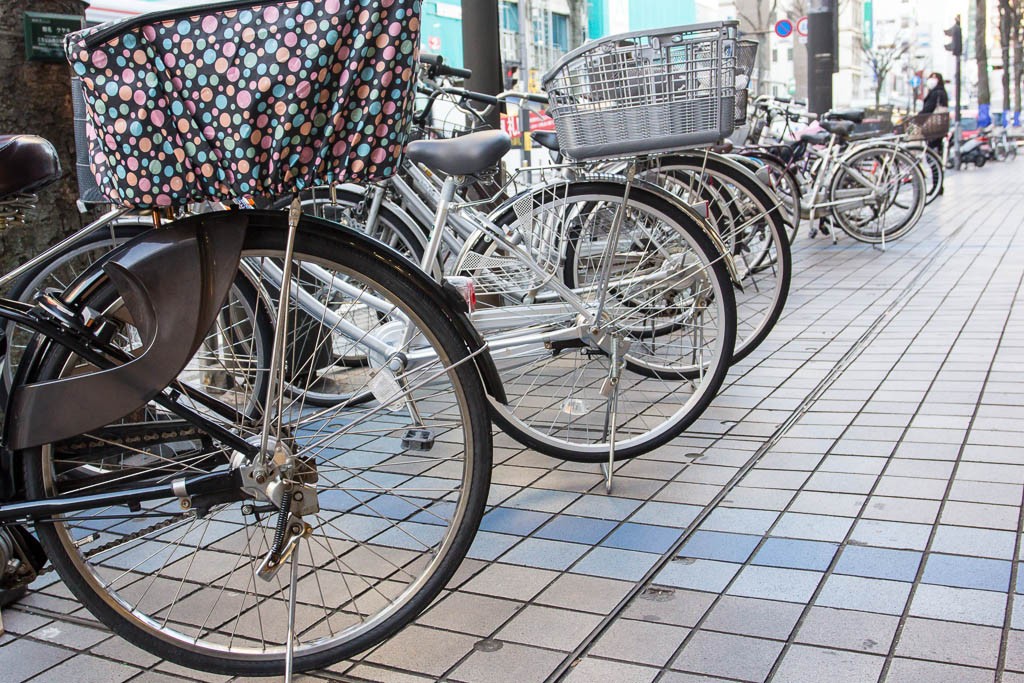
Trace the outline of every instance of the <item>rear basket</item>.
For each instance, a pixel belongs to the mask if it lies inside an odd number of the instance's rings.
[[[542,80],[551,102],[547,112],[554,118],[562,152],[571,158],[580,160],[669,151],[716,142],[734,130],[736,44],[737,22],[729,21],[615,35],[587,44],[566,55]]]
[[[344,0],[239,2],[233,1],[155,13],[67,35],[65,45],[75,75],[81,79],[85,119],[94,131],[86,158],[103,196],[116,203],[139,207],[172,206],[203,200],[228,200],[245,195],[282,196],[324,183],[375,180],[393,174],[404,145],[419,26],[419,0],[394,0],[386,4]]]
[[[903,130],[908,140],[921,140],[929,142],[944,139],[949,133],[949,112],[933,113],[919,114],[904,121]]]

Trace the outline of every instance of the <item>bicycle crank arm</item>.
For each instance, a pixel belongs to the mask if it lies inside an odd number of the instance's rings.
[[[163,484],[118,490],[106,493],[68,496],[4,504],[0,505],[0,522],[21,521],[67,513],[119,505],[126,505],[165,498],[180,498],[183,502],[183,509],[191,508],[191,496],[210,496],[240,489],[243,480],[237,470],[225,472],[211,473],[177,479]]]

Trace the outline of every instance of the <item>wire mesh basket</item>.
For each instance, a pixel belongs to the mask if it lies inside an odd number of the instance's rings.
[[[97,184],[96,177],[91,169],[90,162],[89,139],[96,137],[92,125],[89,121],[83,94],[81,78],[71,78],[72,89],[73,124],[76,154],[76,176],[80,201],[89,204],[106,203],[110,201],[103,193]]]
[[[921,140],[930,142],[944,138],[949,133],[949,112],[933,113],[919,114],[904,121],[903,131],[908,140]]]
[[[551,100],[549,114],[554,118],[563,154],[577,161],[651,152],[663,152],[715,142],[734,130],[736,45],[737,21],[728,21],[621,34],[594,41],[567,54],[544,77],[542,83]]]
[[[746,124],[748,97],[748,90],[752,75],[759,43],[752,40],[738,40],[736,46],[736,64],[735,68],[736,80],[735,126],[738,127]]]

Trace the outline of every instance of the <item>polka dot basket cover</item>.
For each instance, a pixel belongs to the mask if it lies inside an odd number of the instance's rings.
[[[146,208],[250,196],[283,196],[309,187],[343,181],[361,182],[385,178],[394,173],[404,146],[419,35],[420,0],[295,0],[243,5],[236,1],[183,9],[170,18],[164,13],[122,22],[123,31],[103,25],[69,35],[64,43],[74,72],[82,81],[88,119],[90,165],[103,194],[114,203]]]

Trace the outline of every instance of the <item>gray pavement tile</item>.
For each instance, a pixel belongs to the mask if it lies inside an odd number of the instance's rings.
[[[1001,636],[1001,630],[997,628],[911,617],[905,622],[900,639],[895,650],[897,656],[995,669],[999,655]]]
[[[658,669],[654,668],[600,659],[588,656],[577,664],[564,680],[573,683],[589,683],[593,681],[616,681],[616,683],[651,683],[660,672]]]
[[[55,621],[32,632],[31,637],[65,647],[77,650],[86,650],[109,638],[111,634],[109,630],[91,628],[68,622]]]
[[[943,620],[995,626],[1002,626],[1004,621],[1007,594],[996,592],[925,584],[921,584],[917,588],[909,609],[911,615]]]
[[[45,617],[32,613],[16,609],[7,608],[3,612],[3,623],[5,632],[18,635],[23,635],[36,630],[48,624],[52,621],[49,617]]]
[[[796,490],[804,486],[810,475],[808,472],[792,470],[772,469],[753,469],[743,477],[744,486],[771,489]]]
[[[929,499],[938,501],[944,498],[948,482],[938,479],[924,479],[883,475],[879,480],[874,492],[877,495],[883,496],[916,499]]]
[[[344,673],[353,680],[364,681],[370,681],[374,683],[423,683],[427,681],[436,681],[436,678],[414,674],[407,672],[394,670],[362,663],[350,668],[346,661],[342,666],[332,667],[328,671],[333,671],[337,669],[345,669]]]
[[[446,680],[457,681],[468,683],[541,683],[561,664],[564,656],[559,653],[514,643],[487,641],[491,647],[483,648],[475,648],[471,655],[454,670]],[[500,649],[491,649],[495,645],[500,645]]]
[[[930,525],[863,519],[855,525],[849,542],[870,546],[906,549],[923,550],[926,546],[932,529]]]
[[[119,637],[112,637],[92,648],[91,652],[96,655],[142,668],[149,668],[160,662],[160,658],[136,647]]]
[[[706,631],[697,631],[672,664],[672,669],[739,679],[747,681],[763,681],[771,669],[782,648],[782,643],[773,641]]]
[[[701,559],[683,558],[676,558],[661,569],[655,577],[654,582],[660,585],[710,592],[722,592],[740,569],[741,565],[733,563]]]
[[[815,602],[819,606],[872,612],[886,614],[898,615],[902,613],[910,591],[911,584],[901,582],[841,575],[832,575],[826,581]]]
[[[938,513],[940,501],[890,497],[876,495],[868,499],[864,512],[864,517],[870,519],[916,523],[933,524]]]
[[[635,583],[604,578],[572,574],[563,574],[552,583],[534,600],[538,603],[568,609],[603,614],[608,614],[615,609],[633,587]]]
[[[901,658],[897,658],[893,660],[887,675],[884,680],[885,683],[921,683],[925,681],[929,683],[993,683],[995,679],[995,672],[991,670]]]
[[[874,487],[877,478],[873,475],[854,474],[819,471],[811,476],[807,482],[806,487],[809,490],[843,493],[866,494]]]
[[[688,627],[695,626],[705,614],[716,598],[717,594],[676,589],[656,585],[644,589],[635,599],[630,602],[620,616],[624,618]]]
[[[655,495],[654,500],[662,502],[698,505],[707,505],[720,491],[720,487],[711,485],[697,484],[682,482],[671,482]]]
[[[816,514],[808,514],[788,512],[781,515],[771,531],[771,535],[775,536],[802,539],[839,542],[843,540],[853,523],[853,519]]]
[[[817,572],[761,566],[747,566],[739,574],[727,591],[731,595],[804,603],[809,601],[823,576],[822,572]]]
[[[1024,631],[1016,630],[1010,630],[1007,635],[1006,645],[1005,664],[1006,669],[1013,671],[1024,672]]]
[[[794,491],[789,490],[766,488],[758,488],[750,486],[737,486],[731,490],[726,498],[722,500],[722,507],[731,507],[777,511],[782,511],[789,505],[795,495]]]
[[[590,651],[593,655],[659,667],[664,666],[672,657],[691,630],[687,628],[653,622],[625,619],[617,619],[601,636]]]
[[[415,673],[438,677],[454,665],[473,649],[474,644],[479,639],[474,636],[437,630],[413,624],[389,639],[367,656],[366,662],[393,665],[399,662],[402,669]]]
[[[488,636],[518,611],[522,607],[522,603],[479,595],[459,592],[452,592],[417,620],[424,625],[480,636]]]
[[[713,531],[732,531],[736,533],[765,533],[778,516],[778,513],[768,510],[748,510],[740,508],[719,508],[706,517],[700,527]]]
[[[632,522],[638,523],[666,525],[682,529],[686,527],[694,520],[701,510],[700,506],[651,501],[644,503],[628,520]]]
[[[772,678],[773,683],[820,683],[824,671],[832,681],[875,681],[881,672],[885,659],[879,656],[801,645],[793,645],[783,656],[778,668]]]
[[[19,639],[7,643],[0,648],[0,659],[3,663],[3,674],[5,681],[12,683],[20,683],[54,666],[71,657],[75,652],[47,644],[25,639]],[[7,622],[7,613],[4,617],[5,627]]]
[[[796,495],[789,509],[790,512],[801,513],[820,514],[832,516],[854,517],[858,515],[868,496],[852,494],[839,494],[828,492],[820,492],[802,491]]]
[[[1003,559],[1012,559],[1015,545],[1015,532],[986,529],[981,529],[940,524],[937,528],[931,550],[937,552]]]
[[[879,475],[886,463],[886,459],[864,456],[853,456],[832,454],[825,458],[818,471],[824,472],[845,473],[867,475]]]
[[[994,482],[978,482],[955,479],[950,490],[949,500],[956,500],[989,504],[1015,505],[1019,506],[1021,502],[1023,487],[1019,485]]]
[[[1004,530],[1009,531],[1016,531],[1020,511],[1018,507],[1006,505],[995,505],[949,500],[944,507],[941,522],[946,525],[955,525]]]
[[[466,591],[515,600],[526,601],[531,599],[560,575],[556,572],[504,564],[492,564],[478,574],[464,585]]]
[[[80,654],[63,662],[45,673],[45,678],[54,681],[75,681],[75,683],[120,683],[129,679],[138,674],[140,670],[120,663],[84,654]]]
[[[757,637],[785,640],[789,637],[803,610],[802,606],[793,603],[724,595],[709,613],[702,625],[704,629]]]
[[[570,651],[582,642],[596,627],[601,621],[601,617],[597,615],[537,605],[529,605],[522,610],[493,636],[497,639],[565,651]]]
[[[829,608],[815,606],[810,609],[800,625],[794,641],[849,650],[856,650],[883,655],[887,653],[899,622],[899,617],[860,611]]]

